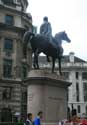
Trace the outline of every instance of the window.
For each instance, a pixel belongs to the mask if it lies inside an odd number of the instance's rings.
[[[79,77],[79,73],[77,71],[76,73],[76,79],[80,78]]]
[[[14,19],[13,21],[13,16],[11,15],[6,15],[5,18],[5,23],[8,25],[13,25]]]
[[[87,80],[87,72],[83,72],[82,74],[82,78],[83,80]]]
[[[2,96],[3,100],[6,99],[6,100],[11,99],[12,89],[11,87],[5,87],[3,90],[3,95],[2,93],[3,98]]]
[[[12,122],[12,114],[13,116],[12,111],[9,107],[7,108],[8,107],[3,107],[1,110],[1,114],[0,118],[1,116],[0,121],[5,123],[5,124],[9,122],[9,121]]]
[[[21,116],[25,118],[25,117],[27,114],[26,115],[27,111],[27,102],[26,104],[22,104],[21,107]]]
[[[12,76],[12,60],[6,59],[4,59],[3,68],[3,76],[6,78],[11,78]]]
[[[78,113],[82,112],[81,111],[80,105],[77,106]]]
[[[26,78],[27,76],[27,66],[24,64],[23,63],[22,70],[22,74],[23,78]]]
[[[27,109],[27,90],[26,92],[22,92],[22,100],[21,105],[22,103],[21,110],[21,114],[22,116],[26,115]]]
[[[87,101],[87,83],[85,82],[84,81],[83,86],[84,97],[84,101]]]
[[[13,49],[13,40],[11,39],[7,39],[7,37],[4,41],[4,50],[8,51],[12,51]]]
[[[79,101],[79,83],[76,83],[76,99],[78,103]]]
[[[22,102],[25,103],[27,102],[27,92],[23,92],[22,95]]]

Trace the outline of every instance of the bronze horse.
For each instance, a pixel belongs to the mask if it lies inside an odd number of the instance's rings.
[[[26,32],[25,33],[23,38],[24,50],[25,53],[26,49],[26,48],[28,44],[28,42],[30,42],[34,55],[34,60],[33,65],[35,69],[39,69],[38,61],[38,57],[41,52],[43,52],[46,56],[47,54],[47,59],[49,56],[52,57],[52,72],[54,72],[55,65],[55,61],[58,57],[59,67],[59,72],[61,75],[61,59],[63,54],[62,41],[64,40],[68,42],[72,41],[70,40],[65,32],[66,31],[60,32],[56,34],[55,35],[52,39],[52,41],[49,41],[49,39],[47,37],[40,34],[35,35],[32,33],[28,31]]]

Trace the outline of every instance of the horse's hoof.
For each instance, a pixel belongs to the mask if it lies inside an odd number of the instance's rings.
[[[62,76],[62,72],[58,73],[61,75],[59,76]]]
[[[50,72],[53,73],[54,73],[54,71]]]
[[[37,69],[40,69],[38,66]]]
[[[56,74],[58,74],[54,71],[51,73]]]
[[[37,69],[40,69],[38,64]]]
[[[36,68],[35,64],[33,64],[34,70]]]
[[[39,70],[39,68],[35,68],[35,70]]]
[[[38,68],[34,67],[35,70]]]
[[[47,58],[47,62],[50,62],[50,60],[48,56]]]
[[[50,59],[47,59],[47,62],[50,62]]]

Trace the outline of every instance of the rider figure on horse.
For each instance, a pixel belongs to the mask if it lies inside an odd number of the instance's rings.
[[[43,23],[40,27],[40,34],[41,34],[49,38],[50,42],[52,41],[52,29],[51,25],[48,21],[48,17],[45,16],[43,19]]]

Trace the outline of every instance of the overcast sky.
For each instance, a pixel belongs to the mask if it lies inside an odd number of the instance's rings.
[[[39,28],[43,21],[43,17],[47,15],[52,26],[53,35],[58,32],[65,30],[69,37],[70,37],[71,41],[71,43],[68,43],[64,42],[63,46],[64,50],[64,54],[70,54],[68,53],[72,51],[76,54],[75,55],[81,58],[86,60],[87,62],[87,0],[29,0],[29,5],[27,11],[27,12],[31,13],[31,14],[33,18],[33,24],[37,26],[39,32]]]

